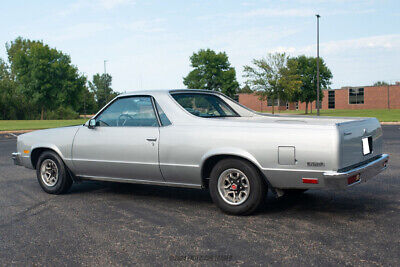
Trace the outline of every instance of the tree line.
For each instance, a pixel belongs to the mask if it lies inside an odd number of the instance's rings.
[[[81,114],[94,114],[118,94],[112,88],[112,76],[106,73],[93,75],[91,82],[71,62],[70,56],[55,48],[50,47],[42,41],[32,40],[19,37],[6,44],[7,60],[0,59],[0,119],[66,119],[77,118]],[[280,106],[287,102],[305,102],[307,114],[309,104],[316,101],[317,75],[317,58],[303,55],[291,57],[284,53],[271,53],[260,59],[253,59],[251,63],[243,67],[243,76],[246,80],[241,88],[238,82],[235,68],[231,66],[226,52],[217,53],[210,49],[201,49],[190,57],[191,67],[193,68],[183,80],[184,85],[188,88],[218,91],[234,98],[238,93],[255,93],[262,102],[268,99],[274,113],[274,106]],[[321,57],[319,61],[320,71],[320,90],[321,102],[323,97],[322,90],[330,87],[332,77],[332,73]],[[386,85],[384,81],[379,81],[374,85]]]
[[[259,59],[254,59],[251,65],[247,65],[243,67],[245,81],[244,85],[241,89],[236,79],[236,72],[229,62],[228,57],[225,52],[217,53],[210,49],[202,49],[192,55],[190,59],[193,70],[183,79],[184,84],[189,88],[194,88],[212,90],[221,92],[233,98],[238,93],[255,93],[261,101],[269,100],[272,106],[272,111],[274,114],[274,105],[280,106],[282,103],[299,101],[306,103],[306,114],[308,111],[308,104],[316,100],[317,96],[316,90],[317,64],[317,59],[313,57],[309,57],[302,55],[295,57],[290,57],[283,53],[270,53],[266,57]],[[331,83],[332,74],[322,58],[319,59],[320,73],[320,90],[321,102],[323,97],[322,90],[328,88]]]
[[[118,94],[112,90],[112,78],[109,73],[95,74],[90,82],[71,62],[70,56],[39,41],[19,38],[6,44],[7,61],[0,58],[0,119],[66,119],[77,118],[81,114],[92,114],[96,112]],[[267,57],[253,60],[251,65],[244,66],[244,76],[247,80],[241,89],[237,80],[235,68],[231,66],[227,54],[223,52],[217,53],[210,49],[201,49],[190,57],[191,65],[193,69],[187,76],[183,78],[183,83],[189,88],[219,91],[232,97],[241,92],[256,93],[260,100],[270,99],[274,110],[275,104],[279,105],[288,101],[292,102],[299,101],[309,103],[316,100],[316,58],[303,56],[289,57],[283,53],[268,54]],[[328,87],[332,76],[331,72],[322,59],[320,59],[320,74],[321,90]]]
[[[80,114],[92,114],[102,107],[118,94],[111,89],[112,77],[108,74],[94,74],[92,81],[88,81],[86,77],[80,73],[77,67],[72,64],[70,56],[39,41],[35,41],[19,37],[6,45],[7,60],[0,59],[0,119],[67,119],[78,118]]]

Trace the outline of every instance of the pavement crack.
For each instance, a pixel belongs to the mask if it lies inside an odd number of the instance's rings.
[[[30,217],[36,216],[37,215],[41,213],[41,212],[45,210],[43,208],[47,207],[51,204],[50,200],[54,198],[55,197],[41,201],[33,205],[18,213],[17,213],[13,216],[12,217],[10,222],[5,222],[7,223],[0,224],[0,228],[4,228],[12,225]],[[36,212],[33,211],[37,210],[36,211]]]

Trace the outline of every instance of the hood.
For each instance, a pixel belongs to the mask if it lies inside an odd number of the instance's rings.
[[[18,138],[19,141],[23,141],[31,143],[37,143],[35,142],[45,143],[48,141],[56,139],[69,138],[74,136],[76,132],[83,125],[78,125],[74,126],[70,126],[55,128],[37,130],[19,135]]]
[[[34,130],[30,132],[25,133],[18,136],[23,138],[26,137],[30,137],[38,135],[53,134],[61,134],[61,133],[66,131],[70,132],[71,129],[77,129],[83,125],[81,124],[77,125],[69,126],[58,127],[56,128],[42,129]]]

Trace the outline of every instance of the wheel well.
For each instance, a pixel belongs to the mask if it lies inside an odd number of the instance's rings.
[[[36,169],[37,162],[41,154],[45,151],[51,151],[57,154],[59,154],[52,149],[48,148],[35,148],[31,153],[31,162],[34,169]]]
[[[269,183],[267,179],[263,173],[261,171],[254,163],[247,159],[243,157],[232,155],[216,155],[210,157],[204,162],[201,173],[202,177],[202,186],[208,188],[208,185],[211,172],[213,168],[220,160],[229,158],[233,158],[242,160],[247,162],[253,166],[257,171],[267,186]]]

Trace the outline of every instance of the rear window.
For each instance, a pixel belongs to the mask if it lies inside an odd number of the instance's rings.
[[[176,93],[171,95],[185,110],[194,115],[200,117],[208,118],[219,117],[240,117],[228,104],[226,104],[223,100],[217,96],[211,94],[191,93]]]

